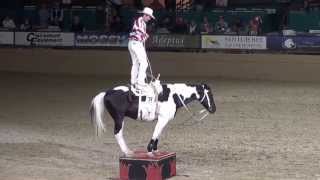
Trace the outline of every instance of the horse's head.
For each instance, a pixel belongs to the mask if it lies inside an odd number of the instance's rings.
[[[202,84],[197,86],[197,90],[200,97],[199,99],[198,99],[203,106],[211,113],[214,113],[216,111],[216,107],[213,96],[211,89],[207,84]]]

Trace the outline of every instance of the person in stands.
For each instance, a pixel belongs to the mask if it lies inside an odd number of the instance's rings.
[[[83,24],[81,23],[80,18],[79,16],[75,16],[74,15],[73,20],[71,27],[71,32],[80,33],[84,32],[85,30],[85,28]]]
[[[7,16],[3,19],[2,24],[3,27],[8,29],[9,30],[14,30],[16,27],[16,25],[14,21],[10,16]]]
[[[63,9],[61,7],[59,2],[54,2],[53,8],[51,10],[50,15],[50,19],[51,25],[58,26],[59,26],[61,30],[63,28],[63,24],[64,14]]]

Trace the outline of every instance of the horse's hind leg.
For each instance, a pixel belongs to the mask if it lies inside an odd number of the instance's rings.
[[[122,119],[122,123],[120,128],[118,123],[117,125],[116,123],[115,127],[115,131],[116,130],[119,132],[115,133],[115,137],[123,153],[124,153],[128,156],[132,155],[133,153],[134,152],[130,150],[127,145],[123,136],[123,130],[124,122]]]
[[[124,113],[118,112],[110,103],[106,102],[106,107],[114,121],[114,134],[118,144],[120,147],[121,151],[127,155],[132,155],[133,153],[128,147],[123,136],[124,118]]]

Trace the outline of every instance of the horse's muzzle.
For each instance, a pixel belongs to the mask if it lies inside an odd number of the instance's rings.
[[[208,108],[208,111],[211,113],[215,113],[216,111],[216,106],[211,106],[213,107]]]

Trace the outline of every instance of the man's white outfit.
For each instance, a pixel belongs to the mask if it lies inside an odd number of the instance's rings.
[[[131,77],[131,83],[132,87],[131,89],[133,93],[139,97],[138,115],[138,119],[150,121],[155,119],[158,107],[157,103],[158,101],[158,94],[163,91],[158,75],[158,78],[150,82],[150,85],[145,83],[146,77],[146,71],[149,65],[146,50],[144,45],[149,36],[146,31],[146,23],[143,18],[145,16],[141,16],[135,20],[133,25],[132,30],[129,35],[128,47],[131,57],[132,62]],[[153,10],[147,7],[140,13],[146,14],[152,18],[154,18],[153,14]],[[142,94],[146,98],[142,99]]]
[[[131,56],[132,63],[131,74],[131,84],[137,86],[145,86],[146,72],[148,66],[147,55],[143,43],[138,41],[132,40],[130,40],[128,44],[129,51]]]
[[[136,86],[136,88],[141,89],[145,87],[146,85],[146,71],[148,67],[148,63],[146,51],[144,46],[145,42],[149,36],[146,31],[146,23],[143,19],[143,16],[141,16],[135,20],[133,25],[132,30],[129,35],[129,40],[128,47],[131,57],[132,64],[131,75],[131,80],[130,80],[132,85]],[[152,9],[146,7],[141,13],[149,15],[150,17],[154,18]]]

